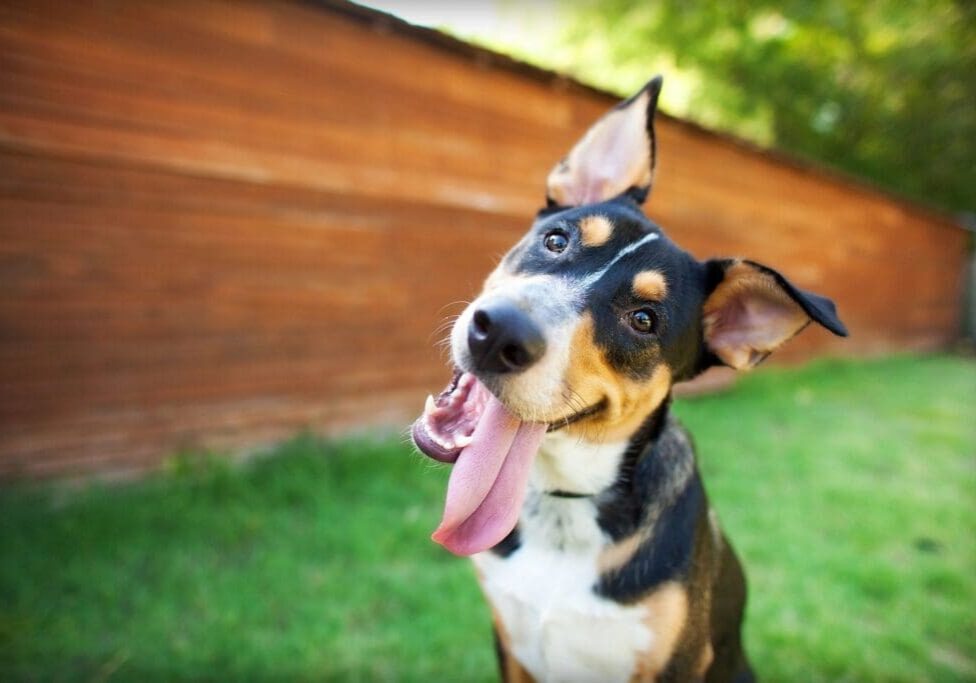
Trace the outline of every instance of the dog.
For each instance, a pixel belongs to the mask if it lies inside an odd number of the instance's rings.
[[[529,231],[488,277],[481,293],[455,321],[450,338],[455,375],[440,396],[430,397],[411,431],[416,448],[436,460],[453,463],[442,521],[432,538],[457,555],[470,556],[493,615],[497,655],[504,682],[733,681],[754,681],[740,636],[746,595],[743,569],[708,502],[689,435],[669,412],[673,385],[716,365],[750,369],[813,321],[840,337],[848,334],[830,299],[796,288],[777,271],[749,260],[728,257],[700,262],[675,244],[640,209],[652,187],[656,160],[654,120],[662,79],[657,77],[597,121],[548,176],[546,203]]]

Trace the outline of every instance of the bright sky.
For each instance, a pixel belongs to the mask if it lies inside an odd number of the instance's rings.
[[[527,38],[529,33],[538,26],[538,18],[554,13],[554,0],[535,0],[531,2],[514,2],[510,0],[359,0],[360,4],[393,14],[411,23],[436,28],[446,28],[456,35],[469,37],[476,36],[502,44],[516,43]]]

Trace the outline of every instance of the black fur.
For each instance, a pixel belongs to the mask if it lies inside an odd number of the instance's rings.
[[[669,411],[670,396],[649,418],[631,441],[623,457],[616,480],[610,489],[599,497],[597,522],[613,541],[618,541],[635,532],[644,519],[649,500],[647,496],[641,495],[645,486],[653,489],[653,476],[645,462],[654,458],[654,445],[664,428]]]
[[[685,579],[691,564],[696,524],[700,516],[707,513],[704,491],[699,476],[695,474],[673,501],[663,509],[653,524],[655,529],[650,536],[638,549],[630,560],[620,568],[602,576],[595,589],[598,594],[622,603],[630,603],[645,597],[664,581]],[[655,458],[648,458],[646,462],[653,463]]]
[[[491,552],[502,557],[507,557],[513,553],[521,547],[521,540],[517,524],[508,535],[499,543],[492,548]]]

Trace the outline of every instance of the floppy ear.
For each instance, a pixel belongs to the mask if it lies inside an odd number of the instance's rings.
[[[703,305],[703,331],[705,342],[712,353],[725,364],[736,369],[752,368],[767,357],[770,353],[814,321],[838,336],[847,336],[847,330],[837,315],[834,303],[827,298],[797,289],[776,271],[751,261],[732,259],[707,261],[706,269],[711,292]]]
[[[596,122],[570,152],[550,173],[547,180],[547,198],[550,205],[569,207],[604,201],[628,192],[642,204],[652,185],[656,154],[653,122],[662,81],[661,76],[656,76],[635,95],[617,106]]]

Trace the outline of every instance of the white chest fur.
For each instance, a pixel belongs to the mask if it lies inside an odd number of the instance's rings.
[[[473,556],[481,576],[483,589],[501,622],[515,657],[539,682],[629,681],[634,672],[638,655],[653,647],[654,634],[646,623],[646,606],[624,606],[594,594],[600,552],[610,540],[597,524],[595,504],[588,498],[561,498],[545,495],[541,491],[556,489],[590,493],[598,491],[613,482],[624,446],[584,446],[551,434],[537,459],[530,490],[520,518],[520,548],[505,559],[488,552]]]

